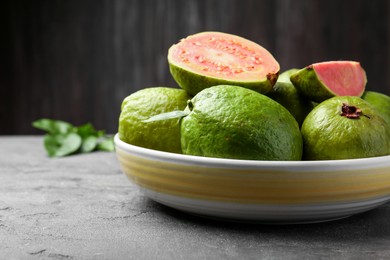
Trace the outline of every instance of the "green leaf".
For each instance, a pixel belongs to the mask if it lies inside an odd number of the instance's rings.
[[[97,142],[98,138],[96,136],[92,135],[85,137],[84,139],[83,137],[81,148],[81,152],[84,153],[92,152],[96,147],[97,146]]]
[[[96,136],[99,138],[105,136],[105,131],[103,130],[99,130],[98,132],[97,130]]]
[[[77,133],[82,137],[84,137],[95,134],[96,132],[95,128],[91,125],[93,124],[88,123],[77,127],[76,130],[77,128]]]
[[[69,133],[65,134],[57,134],[55,135],[47,134],[44,139],[44,145],[47,152],[48,156],[53,157],[60,157],[64,156],[69,155],[77,151],[80,147],[82,143],[82,139],[78,134],[74,133]]]
[[[97,145],[96,149],[98,150],[105,151],[114,151],[115,149],[114,141],[112,136],[105,136]]]
[[[51,134],[65,134],[70,132],[74,130],[74,126],[71,124],[67,122],[59,120],[56,120],[44,118],[32,122],[32,126],[38,129],[46,131]]]
[[[92,124],[88,123],[76,127],[69,123],[64,121],[44,118],[32,122],[32,126],[38,129],[48,132],[44,138],[44,147],[49,157],[60,157],[76,153],[87,153],[95,150],[110,151],[114,151],[115,148],[112,136],[105,135],[105,130],[96,130]]]
[[[186,111],[172,111],[170,112],[163,113],[153,116],[146,120],[143,120],[143,122],[149,122],[160,121],[169,119],[180,118],[187,116],[190,113]]]

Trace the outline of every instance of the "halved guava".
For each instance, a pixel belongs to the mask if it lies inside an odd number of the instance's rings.
[[[361,66],[359,62],[353,61],[328,61],[326,62],[315,63],[306,67],[291,75],[290,80],[299,91],[310,100],[317,102],[321,102],[329,98],[336,96],[356,96],[360,97],[364,92],[367,81],[365,70]]]
[[[218,32],[202,32],[187,37],[171,47],[168,52],[168,61],[171,74],[180,87],[184,89],[189,93],[194,95],[204,89],[212,86],[224,84],[240,86],[251,89],[264,94],[271,90],[277,79],[280,68],[279,64],[271,54],[263,47],[249,40],[235,35]]]

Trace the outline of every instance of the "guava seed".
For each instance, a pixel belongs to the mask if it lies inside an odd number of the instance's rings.
[[[348,118],[354,119],[358,119],[362,113],[362,110],[358,108],[355,106],[351,106],[343,102],[341,112],[341,116],[344,116]]]

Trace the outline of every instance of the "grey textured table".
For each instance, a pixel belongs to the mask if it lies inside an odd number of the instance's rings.
[[[371,211],[338,221],[305,225],[288,225],[276,226],[232,223],[209,220],[185,214],[158,204],[146,198],[127,179],[121,172],[114,153],[99,152],[56,159],[49,159],[42,148],[42,137],[18,136],[0,136],[0,259],[7,259],[369,259],[390,259],[390,203]]]

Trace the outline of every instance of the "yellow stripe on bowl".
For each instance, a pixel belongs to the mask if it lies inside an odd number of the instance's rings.
[[[390,165],[375,165],[349,170],[344,167],[322,167],[318,169],[309,163],[307,168],[300,167],[296,168],[284,167],[224,167],[222,163],[212,167],[202,166],[200,162],[196,164],[171,162],[165,159],[158,159],[130,152],[117,145],[116,153],[122,169],[129,179],[141,187],[161,193],[193,199],[239,203],[262,204],[313,204],[365,200],[390,196]]]

